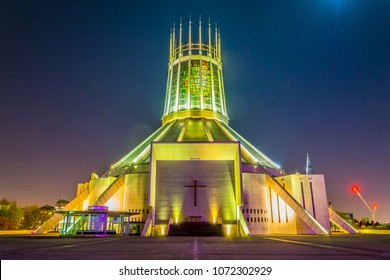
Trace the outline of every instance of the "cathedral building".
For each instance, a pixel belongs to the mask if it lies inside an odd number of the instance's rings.
[[[212,29],[210,23],[202,28],[201,20],[194,27],[190,19],[185,39],[182,23],[171,31],[166,95],[161,127],[116,163],[103,175],[92,174],[90,181],[78,184],[76,197],[38,229],[36,233],[47,232],[59,224],[63,235],[84,234],[137,234],[143,236],[207,235],[244,236],[276,233],[287,234],[331,234],[330,221],[351,234],[357,232],[329,208],[324,175],[310,172],[306,174],[287,174],[267,156],[230,127],[224,87],[220,33],[216,27]]]

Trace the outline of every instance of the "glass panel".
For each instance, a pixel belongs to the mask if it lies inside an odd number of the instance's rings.
[[[191,109],[200,109],[200,61],[198,60],[191,60],[191,80],[190,84],[191,90],[191,94],[190,105]]]
[[[177,63],[173,68],[172,82],[171,93],[171,97],[169,103],[169,112],[173,112],[175,111],[176,99],[177,80],[178,65]]]
[[[185,62],[181,62],[180,77],[180,82],[179,101],[178,110],[183,110],[187,109],[187,101],[189,85],[188,72],[188,61],[183,61]]]
[[[164,113],[166,112],[170,113],[169,112],[170,107],[169,109],[170,100],[168,100],[170,91],[171,81],[171,71],[173,70],[169,70],[168,75],[168,81],[167,86],[166,93],[165,108]]]
[[[212,110],[211,82],[211,78],[210,63],[207,61],[202,61],[202,79],[203,99],[203,108],[207,110]]]
[[[218,66],[213,64],[212,66],[213,74],[213,81],[215,98],[215,102],[216,110],[217,112],[221,112],[220,97],[219,77],[218,72]]]

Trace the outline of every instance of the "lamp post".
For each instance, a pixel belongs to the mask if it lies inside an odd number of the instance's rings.
[[[362,196],[359,191],[359,190],[358,186],[354,185],[353,185],[351,189],[352,191],[353,192],[357,194],[366,206],[370,211],[372,216],[372,220],[375,225],[376,219],[377,205],[375,204],[374,203],[373,208],[371,208]]]

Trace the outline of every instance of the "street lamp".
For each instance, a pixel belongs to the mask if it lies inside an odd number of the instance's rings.
[[[357,185],[353,185],[351,189],[352,191],[353,192],[357,194],[361,199],[366,206],[370,211],[372,215],[372,220],[375,225],[376,220],[375,217],[376,217],[377,209],[377,205],[375,204],[374,203],[373,208],[371,208],[362,196],[359,191],[359,189]]]

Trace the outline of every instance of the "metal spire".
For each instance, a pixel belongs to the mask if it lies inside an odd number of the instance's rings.
[[[173,55],[175,56],[176,43],[175,32],[175,24],[174,22],[173,29]]]
[[[180,18],[180,22],[179,33],[179,56],[182,56],[182,18]]]
[[[173,57],[173,53],[172,38],[172,27],[170,30],[170,54],[169,58],[170,56],[170,60],[171,62]]]
[[[218,55],[220,59],[221,57],[221,45],[220,32],[220,28],[218,31]]]
[[[212,50],[211,41],[211,26],[210,19],[209,17],[208,30],[208,54],[211,58],[211,51],[212,53],[211,48]]]
[[[201,16],[199,16],[199,54],[202,55],[202,31],[201,22],[202,24],[201,20]]]
[[[309,156],[308,152],[307,154],[306,165],[306,173],[307,175],[312,174],[313,174],[313,170],[311,162]]]
[[[215,23],[215,59],[219,58],[218,57],[218,35],[217,30],[218,32],[217,27],[217,23]]]
[[[191,28],[191,24],[192,24],[191,20],[191,16],[190,14],[189,27],[189,39],[188,43],[189,49],[189,55],[193,54],[192,53],[191,46],[192,48],[191,33],[192,33]]]

